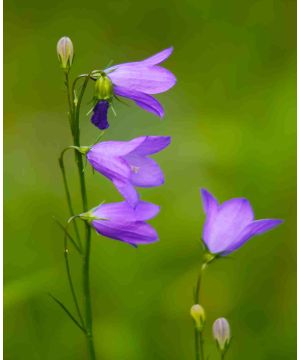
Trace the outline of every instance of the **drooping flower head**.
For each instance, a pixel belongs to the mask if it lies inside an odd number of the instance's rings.
[[[210,253],[214,254],[218,254],[222,256],[226,255],[238,249],[252,237],[263,233],[272,229],[282,223],[282,220],[276,219],[272,219],[254,220],[254,213],[248,200],[244,198],[234,198],[219,205],[216,199],[207,190],[203,189],[201,191],[204,210],[206,217],[203,233],[203,240]]]
[[[175,85],[176,79],[174,75],[168,70],[158,65],[171,55],[174,48],[170,47],[144,60],[116,65],[98,73],[96,77],[95,91],[96,103],[91,121],[95,125],[100,129],[105,129],[108,127],[107,114],[109,106],[114,97],[123,97],[134,101],[135,104],[147,111],[152,113],[161,118],[165,115],[162,105],[151,95],[165,92]]]
[[[157,233],[153,227],[149,225],[146,221],[156,216],[160,210],[159,206],[146,202],[140,201],[134,209],[126,202],[112,203],[102,204],[86,213],[82,214],[81,217],[86,220],[90,221],[91,226],[100,234],[109,238],[122,241],[136,246],[142,244],[146,244],[158,241],[158,237]]]
[[[164,183],[164,176],[160,168],[155,161],[147,156],[157,153],[162,150],[170,144],[171,138],[166,136],[144,136],[128,141],[115,141],[101,142],[91,147],[87,154],[87,159],[94,169],[111,180],[118,190],[133,208],[139,202],[139,196],[135,187],[151,187],[158,186]]]

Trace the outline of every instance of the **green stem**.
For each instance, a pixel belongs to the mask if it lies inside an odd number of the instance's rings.
[[[59,159],[59,165],[61,170],[66,196],[69,209],[70,215],[73,216],[75,215],[73,207],[72,201],[68,184],[66,174],[64,163],[64,155],[65,151],[69,148],[66,148],[61,154],[60,158]],[[81,241],[78,227],[76,222],[74,221],[73,223],[74,229],[76,236],[78,244],[78,246],[82,252],[82,245]]]
[[[195,330],[195,350],[196,360],[200,360],[200,348],[199,343],[200,345],[199,336],[199,332],[196,328]]]
[[[85,222],[85,232],[86,240],[84,253],[83,258],[83,290],[84,294],[85,314],[86,335],[89,357],[90,360],[95,360],[96,358],[94,347],[93,339],[92,322],[92,315],[91,296],[90,291],[89,268],[90,260],[91,238],[91,229],[89,224]],[[87,193],[86,188],[84,169],[82,157],[82,154],[75,150],[75,153],[79,176],[82,201],[82,207],[84,212],[88,211]],[[75,106],[74,127],[74,146],[80,147],[80,130],[79,123],[80,107],[82,99],[84,93],[89,80],[91,76],[87,76],[85,80]]]
[[[204,355],[204,342],[203,335],[203,331],[199,332],[199,342],[200,346],[201,360],[205,360]]]
[[[195,348],[196,360],[205,360],[204,355],[204,347],[203,330],[199,331],[200,330],[195,329]],[[194,303],[200,305],[200,291],[203,273],[203,272],[207,265],[208,264],[204,261],[202,264],[201,269],[197,278],[194,294]]]
[[[71,273],[68,256],[69,256],[69,253],[67,239],[68,239],[67,234],[65,234],[64,239],[64,252],[65,262],[69,284],[71,292],[76,309],[78,316],[79,317],[81,326],[84,328],[84,324],[83,317],[82,317],[78,302],[74,287],[71,275]]]

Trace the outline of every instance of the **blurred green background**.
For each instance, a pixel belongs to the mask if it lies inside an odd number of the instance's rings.
[[[158,96],[167,112],[163,121],[132,105],[117,104],[118,117],[110,116],[111,127],[105,139],[127,140],[142,135],[172,135],[172,145],[156,157],[165,173],[166,185],[141,191],[143,199],[162,205],[161,212],[152,222],[160,234],[160,242],[135,249],[125,244],[93,235],[91,273],[96,348],[99,360],[178,360],[194,358],[193,326],[188,312],[192,303],[192,292],[201,257],[200,239],[204,216],[199,195],[199,187],[207,187],[220,201],[244,195],[252,202],[257,218],[274,217],[285,219],[285,223],[276,230],[254,239],[228,259],[213,264],[206,273],[203,285],[203,304],[207,313],[205,344],[211,359],[219,359],[209,329],[216,317],[225,316],[230,320],[234,340],[227,359],[296,359],[296,185],[295,156],[296,136],[296,58],[295,41],[296,2],[287,0],[238,1],[194,0],[113,1],[67,1],[6,0],[4,8],[5,91],[4,124],[5,175],[4,342],[6,360],[37,359],[51,360],[86,359],[85,339],[47,294],[49,291],[61,299],[73,310],[64,268],[62,234],[53,221],[53,215],[64,221],[68,215],[57,159],[61,150],[71,143],[66,113],[66,103],[62,72],[58,65],[55,48],[57,40],[65,34],[72,38],[76,53],[72,76],[97,68],[103,68],[112,60],[117,63],[142,59],[171,45],[175,46],[175,52],[165,65],[176,74],[179,83],[169,92]],[[103,201],[117,201],[121,199],[110,182],[87,169],[90,207]],[[85,98],[81,121],[83,144],[88,145],[96,138],[98,131],[84,114],[88,109],[92,92],[90,87]],[[70,154],[67,161],[78,213],[80,208],[77,174]],[[81,284],[80,262],[73,251],[72,264],[77,284]]]

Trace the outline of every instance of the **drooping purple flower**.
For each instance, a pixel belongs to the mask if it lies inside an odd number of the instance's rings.
[[[108,128],[109,126],[107,119],[107,114],[109,106],[109,102],[105,100],[100,100],[95,106],[93,110],[93,114],[91,120],[92,123],[100,129],[103,130]]]
[[[87,158],[94,169],[111,180],[118,190],[133,208],[139,202],[139,195],[134,187],[153,187],[158,186],[164,183],[164,176],[158,164],[152,159],[147,156],[153,154],[162,150],[170,144],[171,137],[165,136],[144,136],[128,141],[115,141],[101,142],[91,147],[87,154]]]
[[[165,115],[162,105],[151,95],[165,92],[175,85],[176,81],[176,77],[168,70],[158,65],[169,57],[173,51],[172,46],[144,60],[140,61],[120,64],[109,68],[100,73],[96,89],[96,98],[99,100],[105,100],[108,107],[114,96],[127,98],[134,101],[140,107],[147,111],[152,113],[161,118]],[[107,123],[107,112],[101,113],[102,119],[93,123],[101,129],[102,122]]]
[[[158,235],[154,228],[144,221],[151,219],[156,216],[160,209],[157,205],[141,201],[133,208],[126,202],[102,204],[89,212],[87,218],[91,217],[91,224],[97,232],[106,237],[125,242],[134,245],[146,244],[158,241]]]
[[[282,223],[282,220],[276,219],[272,219],[254,220],[254,213],[248,200],[244,198],[236,198],[226,201],[220,205],[218,203],[216,199],[206,189],[201,189],[202,200],[206,219],[203,232],[203,240],[210,253],[224,256],[238,249],[252,237],[268,231]]]

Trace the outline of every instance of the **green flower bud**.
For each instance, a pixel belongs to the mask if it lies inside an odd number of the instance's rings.
[[[105,100],[110,101],[113,97],[113,85],[111,80],[107,77],[105,73],[102,72],[99,78],[96,80],[95,85],[95,98],[98,100]]]
[[[230,326],[228,322],[225,318],[219,318],[214,322],[213,327],[213,337],[215,338],[218,347],[221,352],[221,353],[225,353],[227,350],[229,346],[231,338],[230,330]]]
[[[74,55],[73,43],[69,37],[63,37],[58,41],[57,46],[57,52],[58,58],[62,68],[66,71],[68,71],[71,67]]]
[[[205,313],[204,309],[201,305],[197,304],[196,304],[192,306],[190,312],[191,315],[194,320],[196,328],[198,331],[202,331],[204,327],[205,323]]]

